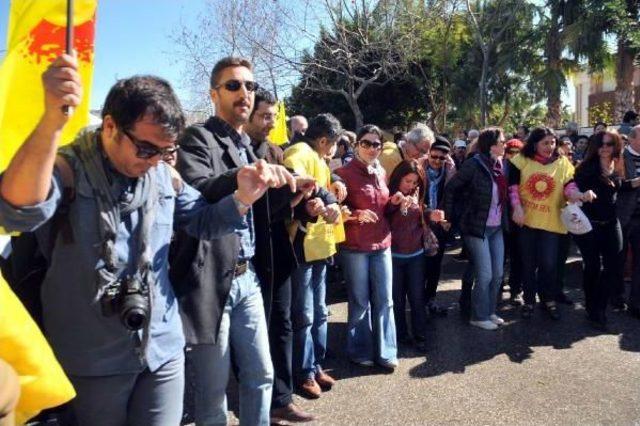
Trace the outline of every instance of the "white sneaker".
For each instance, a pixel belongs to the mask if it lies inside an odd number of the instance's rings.
[[[478,327],[487,330],[494,330],[498,329],[498,325],[493,322],[489,320],[484,320],[486,321],[470,321],[470,325]]]
[[[491,314],[493,315],[490,315],[490,321],[497,325],[502,325],[505,323],[504,319],[500,317],[495,314]]]

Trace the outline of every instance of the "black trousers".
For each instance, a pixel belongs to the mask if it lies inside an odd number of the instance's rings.
[[[272,399],[272,408],[278,408],[283,407],[293,402],[292,396],[293,390],[292,361],[292,337],[291,306],[292,290],[290,277],[275,279],[273,288],[271,310],[268,326],[269,345],[274,369],[274,379]]]
[[[630,245],[632,256],[632,274],[631,291],[629,299],[629,306],[633,309],[640,309],[640,217],[633,217],[630,221],[623,229],[623,251],[619,268],[622,272],[626,261],[627,249]],[[625,293],[624,281],[622,279],[614,288],[611,296],[624,299]]]
[[[425,298],[425,302],[430,302],[435,299],[441,273],[441,266],[446,247],[446,243],[450,235],[438,225],[434,225],[432,229],[439,242],[439,248],[437,254],[434,256],[425,256],[426,273]]]
[[[583,283],[585,295],[587,312],[591,315],[603,315],[606,309],[607,304],[614,285],[622,280],[623,271],[620,267],[620,260],[623,246],[621,225],[616,219],[608,223],[592,223],[593,230],[587,234],[575,236],[575,240],[579,247],[583,258]]]

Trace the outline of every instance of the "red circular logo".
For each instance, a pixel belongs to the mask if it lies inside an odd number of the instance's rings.
[[[525,185],[528,192],[532,195],[534,199],[538,200],[542,200],[548,198],[553,191],[555,187],[555,182],[551,176],[541,173],[535,173],[529,177]]]

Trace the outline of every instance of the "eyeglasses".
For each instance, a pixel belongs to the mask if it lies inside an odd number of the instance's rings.
[[[147,141],[139,140],[126,130],[122,130],[123,132],[130,140],[136,148],[136,157],[138,158],[147,160],[159,155],[166,161],[170,159],[178,151],[179,147],[177,144],[169,147],[159,148],[153,144]]]
[[[236,92],[244,85],[245,89],[249,92],[254,92],[260,87],[258,83],[253,81],[245,81],[243,82],[236,79],[232,79],[218,85],[213,88],[218,89],[222,87],[231,92]]]
[[[363,139],[359,141],[359,144],[364,148],[373,148],[377,150],[381,148],[382,147],[382,143],[378,141],[371,141],[364,139]]]
[[[436,161],[443,161],[447,158],[444,156],[430,155],[429,158]]]

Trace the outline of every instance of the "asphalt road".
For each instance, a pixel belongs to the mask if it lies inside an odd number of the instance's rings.
[[[421,355],[409,347],[400,347],[400,366],[392,375],[373,368],[358,367],[348,362],[345,354],[347,305],[344,288],[334,285],[330,287],[329,357],[324,366],[338,381],[336,386],[317,400],[310,401],[296,396],[296,403],[319,417],[315,425],[424,425],[428,424],[513,425],[584,425],[598,424],[627,425],[640,424],[640,322],[624,313],[609,312],[612,332],[607,334],[593,330],[585,319],[580,286],[581,275],[579,263],[575,259],[567,267],[568,293],[578,303],[573,307],[562,306],[563,319],[555,322],[538,309],[531,320],[520,319],[517,311],[506,303],[500,306],[501,314],[508,322],[497,331],[485,331],[470,326],[461,320],[456,303],[459,292],[461,274],[466,263],[453,262],[449,253],[443,264],[443,275],[437,297],[440,302],[450,306],[448,317],[430,319],[428,326],[428,351]],[[235,409],[232,396],[230,407]]]

